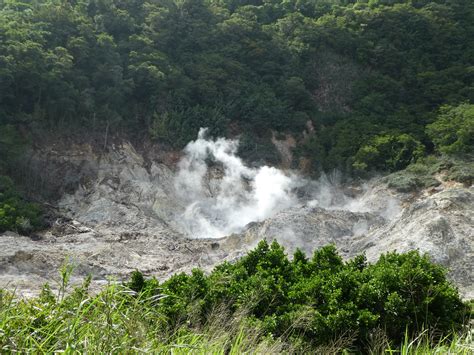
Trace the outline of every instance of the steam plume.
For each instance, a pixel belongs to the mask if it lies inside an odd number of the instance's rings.
[[[248,168],[237,155],[238,141],[221,138],[214,140],[205,138],[207,129],[201,129],[197,140],[190,142],[184,150],[185,155],[178,165],[179,170],[175,180],[175,189],[181,199],[187,206],[181,220],[181,225],[189,235],[199,238],[205,237],[216,238],[241,231],[247,224],[253,221],[261,221],[288,207],[295,205],[298,201],[294,193],[294,189],[297,185],[297,179],[273,167]]]
[[[387,200],[387,206],[371,206],[369,197],[371,193],[367,186],[363,187],[366,191],[357,198],[347,196],[344,192],[337,173],[330,176],[323,175],[318,181],[304,179],[293,173],[285,172],[272,167],[249,168],[237,155],[239,141],[222,138],[214,139],[205,138],[207,129],[201,128],[196,140],[189,143],[184,150],[184,155],[179,163],[174,182],[176,193],[185,210],[177,221],[182,231],[194,238],[217,238],[242,231],[247,224],[264,220],[283,210],[300,204],[328,209],[342,209],[354,212],[372,212],[390,219],[398,212],[396,201]],[[363,226],[357,226],[361,231]]]

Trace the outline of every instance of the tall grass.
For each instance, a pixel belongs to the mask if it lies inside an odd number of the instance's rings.
[[[428,335],[423,333],[411,341],[407,336],[399,349],[393,349],[389,346],[385,349],[385,353],[390,354],[399,354],[404,355],[415,354],[419,355],[430,354],[455,354],[470,355],[474,354],[474,345],[472,331],[467,330],[464,334],[458,335],[454,335],[452,339],[448,341],[447,338],[440,340],[437,344],[433,344],[432,340]]]
[[[115,353],[220,354],[233,354],[256,353],[268,354],[281,353],[316,353],[321,354],[350,353],[352,338],[351,333],[324,347],[312,348],[293,342],[291,334],[275,339],[263,333],[251,320],[244,311],[231,314],[225,305],[216,308],[210,315],[206,324],[198,328],[190,327],[192,314],[177,327],[172,328],[158,311],[157,302],[166,295],[156,295],[151,298],[135,292],[123,285],[111,282],[100,294],[92,295],[87,291],[91,279],[86,279],[83,285],[68,291],[68,282],[72,269],[64,268],[60,271],[63,281],[57,294],[46,285],[38,298],[22,299],[7,291],[0,291],[0,353],[47,353],[64,352],[68,354],[77,353]],[[407,338],[400,347],[393,347],[386,339],[382,331],[374,336],[373,342],[370,347],[372,354],[474,354],[473,334],[467,329],[463,334],[443,339],[434,345],[428,333],[424,332],[414,339]]]
[[[55,352],[78,353],[144,353],[153,352],[177,354],[239,354],[248,352],[271,353],[290,352],[291,348],[287,343],[265,336],[257,329],[248,324],[243,316],[229,319],[225,313],[212,315],[207,325],[199,329],[189,329],[185,323],[178,329],[169,329],[154,305],[162,296],[146,298],[121,285],[112,282],[99,294],[92,296],[87,291],[88,281],[83,285],[64,297],[64,289],[55,296],[47,286],[39,297],[32,299],[21,299],[6,291],[0,292],[0,353],[51,353]]]

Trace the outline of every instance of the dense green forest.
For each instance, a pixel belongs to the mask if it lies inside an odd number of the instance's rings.
[[[313,172],[338,168],[349,173],[367,170],[398,170],[445,142],[436,127],[425,129],[439,117],[470,109],[462,128],[461,151],[472,151],[474,79],[474,3],[470,0],[111,0],[1,0],[0,5],[0,119],[1,135],[11,134],[12,127],[21,133],[45,131],[63,135],[82,131],[139,133],[179,148],[195,137],[199,127],[208,126],[214,135],[242,135],[242,152],[251,157],[256,154],[251,148],[260,145],[259,154],[267,154],[270,131],[289,132],[301,139],[297,154],[311,158]],[[310,120],[315,134],[303,140],[302,133]],[[6,137],[0,137],[0,151],[4,153]]]
[[[461,161],[472,158],[474,150],[474,2],[469,0],[96,0],[1,0],[0,5],[0,176],[15,172],[17,160],[34,137],[123,135],[151,139],[178,150],[195,137],[200,127],[209,127],[212,135],[240,137],[240,155],[246,159],[278,163],[279,157],[271,141],[272,133],[290,133],[298,140],[293,163],[311,174],[337,169],[349,175],[364,175],[373,171],[398,171],[432,153],[452,156]],[[8,180],[4,178],[0,184],[0,229],[29,230],[24,211],[32,207],[17,194]],[[395,185],[403,190],[431,184],[433,179],[420,178],[410,173],[408,177],[396,177]],[[464,182],[472,180],[473,170],[456,172]]]
[[[310,353],[318,354],[361,353],[379,354],[384,353],[421,354],[435,353],[470,354],[469,338],[462,335],[469,320],[470,307],[460,300],[458,292],[446,279],[444,269],[415,252],[404,254],[391,253],[384,255],[374,264],[368,264],[362,255],[345,263],[331,245],[318,250],[309,258],[298,250],[290,261],[280,244],[262,241],[255,250],[234,263],[222,263],[208,276],[197,268],[190,274],[177,274],[161,283],[154,279],[146,279],[137,271],[130,282],[122,286],[112,283],[96,296],[88,292],[90,279],[73,291],[66,292],[73,268],[67,263],[61,270],[60,288],[56,295],[47,285],[39,298],[19,300],[7,292],[0,292],[0,349],[7,352],[42,352],[140,353],[145,352],[173,354]]]

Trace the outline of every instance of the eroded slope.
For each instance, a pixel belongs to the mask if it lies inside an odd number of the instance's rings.
[[[176,166],[165,162],[160,154],[140,154],[128,142],[111,148],[106,152],[95,153],[90,147],[77,146],[52,154],[50,147],[37,151],[32,158],[36,165],[48,168],[37,171],[44,183],[56,187],[63,174],[76,184],[76,189],[61,190],[56,219],[51,228],[33,237],[23,237],[11,232],[0,235],[0,287],[15,288],[25,294],[36,293],[46,281],[53,284],[58,278],[57,268],[67,260],[76,265],[76,282],[89,273],[94,276],[93,287],[98,287],[110,278],[123,279],[136,269],[161,278],[180,271],[188,271],[194,267],[210,268],[217,263],[239,257],[263,238],[276,239],[291,251],[300,247],[308,253],[328,243],[334,243],[345,258],[365,252],[370,261],[374,261],[380,254],[390,250],[405,251],[416,249],[429,253],[435,261],[447,266],[453,279],[467,298],[474,296],[472,267],[474,235],[473,224],[474,188],[444,184],[428,193],[416,195],[395,193],[376,181],[348,190],[327,181],[309,182],[297,186],[298,201],[287,208],[276,210],[269,218],[251,223],[242,230],[227,237],[214,239],[193,239],[186,235],[180,220],[189,205],[175,189]],[[219,167],[215,167],[204,174],[205,191],[210,197],[218,192],[220,179],[225,175]]]

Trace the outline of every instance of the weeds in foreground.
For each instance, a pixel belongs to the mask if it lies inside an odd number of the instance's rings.
[[[194,270],[191,275],[178,274],[161,283],[154,279],[145,280],[142,274],[135,272],[130,282],[123,284],[111,282],[98,294],[89,293],[90,277],[74,289],[69,284],[73,270],[71,264],[61,267],[57,294],[46,284],[38,298],[23,299],[8,291],[0,290],[0,353],[116,353],[227,354],[254,353],[302,353],[333,354],[361,352],[375,354],[474,354],[473,336],[469,323],[472,306],[461,302],[456,290],[445,280],[443,269],[429,263],[428,259],[415,253],[400,255],[392,253],[381,257],[377,264],[369,265],[360,257],[344,264],[332,248],[322,248],[309,260],[299,251],[290,262],[278,244],[260,243],[256,249],[234,264],[222,264],[207,277],[201,270]],[[386,281],[391,281],[391,290],[386,301],[381,295]],[[369,295],[374,303],[371,312],[366,308]],[[388,316],[388,320],[378,322],[379,318]]]
[[[0,352],[5,353],[21,352],[48,353],[62,351],[69,353],[73,352],[104,353],[134,353],[157,352],[180,354],[189,353],[238,354],[248,352],[278,353],[291,351],[291,347],[283,341],[264,336],[261,331],[246,324],[244,317],[236,316],[230,319],[224,314],[216,314],[211,317],[208,324],[200,329],[188,329],[185,324],[177,329],[168,329],[164,320],[153,305],[161,296],[148,298],[144,298],[123,286],[111,283],[98,295],[92,296],[87,293],[87,284],[74,290],[70,295],[58,298],[46,287],[37,299],[19,299],[13,294],[2,290],[0,296]]]
[[[89,280],[86,280],[83,286],[76,288],[68,296],[58,297],[46,286],[39,297],[32,299],[21,299],[6,291],[0,292],[0,352],[5,353],[21,352],[28,353],[51,353],[56,352],[77,353],[130,353],[211,354],[274,353],[292,353],[309,352],[322,354],[351,353],[351,336],[337,339],[330,345],[310,349],[292,342],[291,337],[274,339],[249,323],[244,312],[232,316],[224,306],[215,309],[205,326],[195,329],[187,327],[185,322],[178,329],[169,329],[165,320],[154,305],[163,295],[145,298],[124,286],[112,282],[100,293],[94,296],[90,295],[87,290]],[[437,344],[433,344],[428,334],[424,332],[414,339],[405,338],[405,342],[399,347],[392,347],[382,332],[375,334],[370,350],[370,354],[461,354],[469,355],[474,353],[473,333],[466,330],[463,334],[454,336],[449,342],[447,338],[440,340]]]

